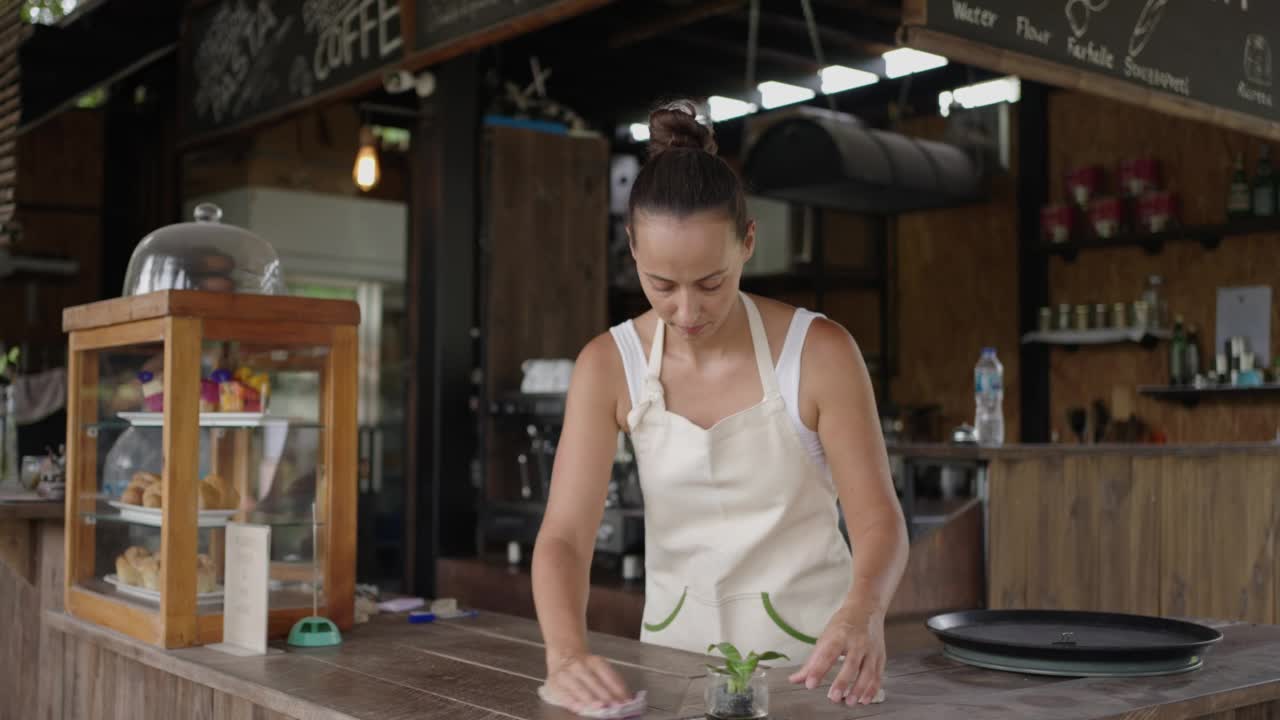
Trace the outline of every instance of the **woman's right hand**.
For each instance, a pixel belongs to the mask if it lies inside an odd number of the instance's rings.
[[[548,660],[547,684],[553,695],[575,713],[627,702],[633,699],[633,695],[622,678],[605,658],[585,653],[581,653]]]

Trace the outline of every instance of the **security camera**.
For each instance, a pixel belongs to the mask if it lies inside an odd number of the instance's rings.
[[[411,72],[402,69],[387,71],[383,77],[383,84],[386,91],[393,94],[403,93],[415,88],[417,80]]]

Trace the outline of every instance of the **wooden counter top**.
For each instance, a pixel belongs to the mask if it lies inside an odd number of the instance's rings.
[[[0,501],[0,520],[37,520],[60,519],[64,518],[65,508],[65,501],[42,501]]]
[[[195,711],[191,697],[171,691],[175,676],[264,709],[260,716],[342,720],[369,718],[411,720],[570,720],[572,714],[541,704],[536,695],[544,663],[538,627],[531,621],[493,614],[426,625],[408,625],[401,615],[380,617],[351,631],[340,648],[287,651],[262,657],[236,658],[207,648],[162,651],[60,613],[46,613],[46,623],[83,652],[112,654],[113,682],[129,687],[120,695],[141,703],[169,701],[173,711]],[[1280,627],[1217,623],[1226,635],[1201,670],[1182,675],[1136,679],[1064,679],[987,671],[954,663],[935,650],[892,657],[887,666],[886,703],[853,709],[830,704],[822,691],[806,691],[786,684],[784,669],[772,672],[772,717],[835,720],[876,716],[885,720],[918,720],[941,718],[1047,718],[1229,718],[1237,707],[1280,707]],[[612,660],[633,687],[647,687],[651,708],[647,720],[700,719],[704,657],[610,636],[594,635],[592,649]],[[65,711],[77,718],[75,704],[100,702],[103,678],[77,676],[95,667],[94,661],[68,657],[64,667],[78,674],[66,680]]]
[[[1090,445],[1068,444],[1016,444],[994,447],[939,443],[903,443],[887,445],[888,454],[907,458],[986,461],[997,459],[1043,458],[1057,456],[1137,456],[1141,457],[1162,456],[1201,457],[1235,455],[1269,455],[1280,456],[1280,443],[1153,444],[1100,444]]]

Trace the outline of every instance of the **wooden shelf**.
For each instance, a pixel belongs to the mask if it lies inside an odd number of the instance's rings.
[[[1170,339],[1172,333],[1168,330],[1157,330],[1134,328],[1106,328],[1102,329],[1054,331],[1026,333],[1022,338],[1022,344],[1045,344],[1066,346],[1074,348],[1084,345],[1104,345],[1130,343],[1136,343],[1148,348],[1153,347],[1157,341]]]
[[[1173,386],[1159,386],[1155,385],[1139,386],[1138,393],[1161,400],[1180,403],[1187,407],[1193,407],[1203,399],[1280,399],[1280,383],[1271,383],[1258,386],[1209,386],[1201,388]]]
[[[1216,248],[1224,238],[1271,232],[1280,233],[1280,218],[1248,218],[1215,225],[1187,225],[1156,233],[1130,233],[1111,238],[1103,238],[1096,235],[1085,219],[1077,218],[1077,227],[1088,228],[1064,243],[1051,243],[1043,246],[1045,253],[1062,257],[1070,263],[1083,251],[1122,247],[1140,247],[1150,254],[1160,253],[1166,243],[1191,241],[1198,242],[1207,249]]]

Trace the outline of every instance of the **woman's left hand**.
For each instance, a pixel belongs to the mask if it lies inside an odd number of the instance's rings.
[[[835,703],[845,703],[849,706],[872,703],[881,687],[886,659],[883,613],[856,608],[842,608],[831,620],[816,643],[815,649],[803,667],[788,678],[792,684],[803,683],[809,689],[817,688],[842,655],[843,663],[828,692],[828,698]]]

